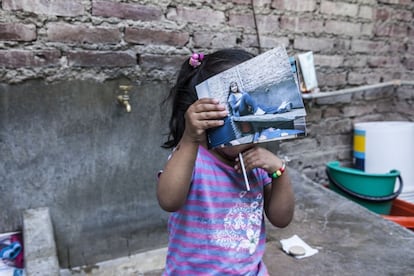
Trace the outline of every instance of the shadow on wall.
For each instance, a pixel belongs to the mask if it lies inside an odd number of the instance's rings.
[[[0,232],[18,230],[22,225],[22,211],[29,208],[49,207],[53,222],[60,266],[68,267],[94,263],[165,245],[167,241],[166,230],[167,214],[159,208],[155,193],[157,172],[162,166],[169,152],[161,148],[166,129],[168,112],[160,110],[160,103],[169,90],[165,83],[146,83],[133,87],[129,94],[130,114],[118,101],[117,96],[122,93],[118,88],[120,84],[126,84],[122,79],[109,82],[101,83],[82,81],[72,81],[50,84],[39,81],[32,81],[17,85],[0,84],[0,154],[4,166],[0,166],[0,202],[2,202]]]

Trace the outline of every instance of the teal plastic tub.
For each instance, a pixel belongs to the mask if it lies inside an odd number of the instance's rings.
[[[333,161],[326,164],[326,171],[329,181],[329,188],[341,195],[363,206],[376,213],[386,215],[390,214],[393,201],[401,193],[403,185],[402,179],[398,170],[391,170],[389,173],[379,174],[366,173],[360,170],[346,167],[342,167],[338,161]],[[396,179],[399,179],[399,187],[395,192]]]

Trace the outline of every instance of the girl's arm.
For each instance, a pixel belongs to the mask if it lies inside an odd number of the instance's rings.
[[[281,176],[276,179],[273,179],[271,184],[264,187],[265,191],[265,202],[264,200],[265,208],[265,212],[267,217],[272,224],[277,227],[286,227],[290,223],[293,218],[294,208],[294,196],[293,191],[291,185],[290,178],[286,170]]]
[[[282,175],[275,179],[272,178],[272,183],[264,187],[264,207],[266,215],[269,220],[274,226],[281,227],[285,227],[290,223],[293,218],[294,208],[294,195],[289,175],[286,169]],[[243,153],[243,160],[247,171],[256,168],[261,168],[265,170],[269,173],[272,173],[281,168],[283,164],[282,160],[266,149],[259,147],[255,147]],[[239,165],[236,165],[236,169],[239,169]]]
[[[185,129],[182,138],[167,162],[162,173],[160,174],[157,187],[157,196],[160,206],[165,210],[171,212],[177,211],[184,205],[190,188],[194,166],[200,144],[206,146],[206,137],[205,130],[209,128],[223,125],[223,117],[227,116],[226,108],[216,100],[204,98],[197,101],[188,108],[185,114]]]
[[[179,144],[175,149],[159,177],[157,189],[157,196],[159,204],[165,211],[172,212],[177,211],[184,204],[191,184],[192,174],[198,150],[198,143],[187,142],[183,138]]]

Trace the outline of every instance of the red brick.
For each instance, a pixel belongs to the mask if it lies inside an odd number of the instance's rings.
[[[412,26],[410,29],[409,27],[407,38],[408,36],[409,41],[412,41],[413,43],[414,39],[414,29]]]
[[[412,0],[378,0],[379,3],[392,4],[404,5],[408,5],[412,4]]]
[[[376,11],[373,7],[361,5],[359,8],[358,17],[371,20],[375,18],[374,17]]]
[[[85,43],[113,43],[115,44],[121,41],[121,33],[118,28],[110,28],[89,26],[79,25],[73,25],[61,23],[50,23],[46,25],[47,31],[47,41],[64,42],[69,42],[82,44]]]
[[[404,50],[406,50],[407,53],[412,54],[410,55],[414,55],[414,44],[412,43],[411,44],[407,44],[407,50],[404,46]],[[397,46],[401,45],[399,43],[395,42],[396,46],[393,47],[396,48],[398,47],[398,49],[401,49]],[[414,39],[411,39],[411,41],[414,42]]]
[[[61,56],[60,51],[54,50],[41,50],[37,51],[17,50],[0,50],[0,62],[1,66],[8,68],[36,67],[43,67],[58,66]]]
[[[363,40],[353,40],[351,46],[352,51],[357,52],[370,53],[374,51],[377,53],[381,53],[386,52],[389,50],[389,46],[383,41]]]
[[[251,5],[251,0],[216,0],[213,2],[218,2],[222,4],[227,4],[229,3],[237,5]],[[269,4],[272,1],[270,0],[255,0],[255,5],[260,6],[258,5],[263,5],[263,2],[265,2]]]
[[[378,8],[376,14],[376,19],[379,20],[383,21],[392,20],[398,20],[410,22],[413,18],[413,13],[409,10],[393,9],[389,7],[381,7],[383,8]]]
[[[270,49],[281,45],[286,48],[289,46],[289,39],[286,37],[277,37],[273,35],[269,36],[260,36],[261,47]]]
[[[359,8],[357,4],[353,4],[341,2],[335,1],[337,2],[329,1],[322,1],[321,4],[321,13],[330,14],[340,16],[349,16],[354,17],[358,14],[358,10]]]
[[[383,71],[381,72],[383,77],[381,78],[387,81],[389,77],[390,79],[388,80],[403,80],[412,79],[412,71],[410,71],[403,69],[405,70],[396,71],[392,70],[394,71],[383,72]],[[410,110],[411,110],[410,114],[414,114],[412,112],[412,104],[410,104],[411,108]],[[407,102],[406,102],[407,104],[409,103]],[[413,118],[414,120],[414,117]]]
[[[347,39],[343,39],[335,38],[337,39],[332,39],[334,42],[332,51],[333,49],[335,52],[339,51],[341,52],[350,50],[351,40]]]
[[[172,70],[177,71],[185,60],[186,57],[180,56],[175,56],[155,55],[142,55],[140,58],[140,66],[146,71],[157,70],[161,70],[165,71],[168,70]]]
[[[256,48],[259,46],[258,39],[256,34],[252,34],[250,35],[243,35],[243,36],[240,40],[240,46],[246,48],[254,47]],[[268,45],[270,44],[274,44],[274,41],[273,43],[265,36],[260,36],[260,39],[261,47],[268,48],[269,48]]]
[[[330,39],[311,38],[305,37],[297,37],[294,41],[294,48],[296,49],[305,50],[309,50],[317,52],[323,51],[330,50],[334,47],[334,41]]]
[[[346,80],[346,72],[338,72],[340,73],[333,72],[329,72],[323,73],[323,74],[318,71],[317,72],[317,77],[318,83],[320,87],[327,86],[337,86],[344,85],[347,83]]]
[[[155,30],[148,29],[134,28],[126,28],[124,37],[125,41],[132,43],[147,45],[152,44],[163,44],[182,47],[189,41],[189,35],[187,32]]]
[[[362,23],[361,25],[361,29],[360,36],[367,36],[372,37],[374,34],[375,27],[374,23]]]
[[[283,29],[300,33],[311,33],[309,32],[320,33],[323,29],[323,21],[321,21],[310,19],[298,17],[282,16],[280,22],[280,28]]]
[[[271,4],[272,0],[254,0],[254,3],[255,7],[259,7],[268,6]],[[250,2],[248,3],[246,4],[251,4],[252,2],[252,0],[246,0],[243,2]],[[238,0],[234,0],[232,1],[236,1]],[[224,1],[226,0],[222,0]],[[240,0],[242,1],[244,0]]]
[[[351,71],[350,73],[349,71],[348,80],[349,84],[356,85],[370,84],[379,83],[380,81],[381,76],[377,73],[373,72],[363,72]]]
[[[414,54],[414,51],[410,51],[409,43],[408,45],[406,45],[397,40],[392,40],[389,46],[389,52],[394,54],[397,53],[409,54],[411,53]]]
[[[413,12],[409,10],[395,10],[392,17],[393,17],[394,20],[400,20],[410,22],[413,20]]]
[[[280,27],[281,29],[285,29],[291,31],[299,31],[298,25],[300,20],[302,20],[303,19],[298,17],[282,16],[280,19]]]
[[[279,31],[280,27],[279,26],[279,16],[275,15],[259,15],[255,18],[257,18],[257,23],[259,31],[261,34],[264,33],[274,33],[278,31]]]
[[[248,28],[253,28],[254,30],[255,26],[254,19],[251,13],[246,14],[242,14],[230,13],[229,16],[229,25],[232,26]]]
[[[285,47],[289,47],[289,39],[285,37],[279,37],[272,35],[260,35],[260,45],[263,51],[265,51],[281,45]],[[241,38],[240,41],[239,46],[245,48],[250,48],[252,47],[257,48],[259,47],[257,35],[255,34],[248,35],[244,34]],[[250,49],[251,52],[254,52],[254,50]]]
[[[21,10],[37,14],[41,14],[63,16],[76,16],[84,14],[84,7],[80,0],[73,0],[69,1],[65,0],[56,0],[52,1],[38,0],[29,0],[31,1],[23,0],[3,0],[3,9],[8,10]]]
[[[381,7],[383,8],[379,8],[376,10],[376,14],[375,18],[378,20],[383,21],[387,21],[391,16],[391,11],[387,8]]]
[[[92,2],[92,13],[94,16],[111,17],[115,17],[123,19],[128,19],[144,21],[148,21],[161,20],[162,16],[162,11],[158,8],[153,6],[133,4],[104,1],[96,0]]]
[[[365,55],[358,55],[354,53],[351,55],[349,55],[345,57],[345,60],[343,66],[348,67],[351,69],[359,67],[361,68],[365,68],[367,65],[367,56]]]
[[[356,23],[344,21],[328,20],[325,25],[324,31],[335,34],[340,34],[352,36],[356,36],[360,34],[361,30],[361,23]]]
[[[368,58],[367,62],[369,67],[393,67],[397,68],[401,65],[399,56],[372,56]]]
[[[333,56],[323,55],[314,55],[314,60],[315,66],[325,66],[335,68],[343,66],[344,61],[344,57],[342,56],[337,55]]]
[[[205,32],[195,32],[193,35],[194,47],[198,48],[197,47],[205,49],[208,48],[223,48],[235,46],[240,39],[241,37],[241,33],[237,32],[225,33],[221,33],[215,32],[217,33]]]
[[[36,32],[36,26],[33,24],[10,23],[0,23],[0,40],[7,41],[31,41],[36,40],[37,35]]]
[[[374,31],[376,35],[380,36],[399,37],[403,37],[407,36],[408,32],[408,27],[403,24],[399,24],[395,23],[397,24],[385,24],[377,25]]]
[[[184,8],[180,7],[175,9],[171,9],[167,15],[167,19],[174,20],[182,22],[188,22],[199,23],[203,25],[216,25],[223,24],[226,20],[224,13],[220,11],[216,11],[208,8],[199,9],[191,8]]]
[[[403,62],[404,66],[409,70],[414,70],[414,57],[407,57],[409,58],[405,58]]]
[[[137,65],[136,57],[133,53],[129,52],[117,52],[113,51],[109,52],[82,51],[80,52],[70,52],[67,54],[68,60],[70,66],[79,67],[128,67]]]
[[[226,0],[222,0],[223,4],[224,3],[230,2],[233,3],[237,5],[241,4],[242,5],[249,5],[251,4],[251,0],[232,0],[230,1]]]
[[[310,11],[314,11],[316,8],[316,1],[314,0],[272,0],[271,7],[276,9],[279,10],[284,10],[303,11],[301,12]]]
[[[254,0],[255,7],[256,6],[260,6],[258,7],[265,6],[270,6],[272,1],[273,0]]]

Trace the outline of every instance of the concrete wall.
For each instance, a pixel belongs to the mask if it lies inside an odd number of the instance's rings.
[[[46,1],[0,0],[0,203],[0,232],[16,230],[22,227],[22,212],[27,208],[49,207],[55,229],[60,265],[66,267],[88,264],[166,245],[165,223],[167,214],[161,211],[155,199],[155,175],[169,153],[159,147],[164,139],[166,109],[158,110],[159,104],[167,94],[180,63],[193,51],[210,52],[223,47],[242,47],[256,54],[283,43],[291,55],[310,50],[314,52],[319,84],[324,92],[399,79],[407,81],[414,79],[414,32],[412,26],[414,2],[405,0],[326,1],[322,0],[256,0],[253,8],[250,0],[214,1],[136,1],[64,0]],[[305,99],[308,114],[309,136],[303,139],[268,145],[274,151],[291,159],[290,165],[298,168],[317,182],[324,183],[324,162],[334,159],[349,163],[351,155],[352,122],[366,120],[413,120],[414,85],[405,82],[404,85],[387,85],[333,97]],[[131,94],[132,113],[127,113],[117,104],[118,84],[131,83],[135,87]]]
[[[165,221],[167,214],[160,210],[155,196],[156,174],[169,153],[160,148],[162,141],[162,130],[165,123],[161,122],[160,97],[166,90],[166,85],[153,83],[136,87],[130,92],[132,112],[128,113],[117,103],[118,85],[122,80],[102,83],[79,81],[72,81],[46,85],[43,81],[31,81],[18,85],[0,85],[0,154],[1,158],[0,175],[0,219],[0,231],[20,229],[22,224],[22,211],[29,208],[49,207],[54,226],[60,262],[62,266],[77,265],[128,254],[166,244]]]

